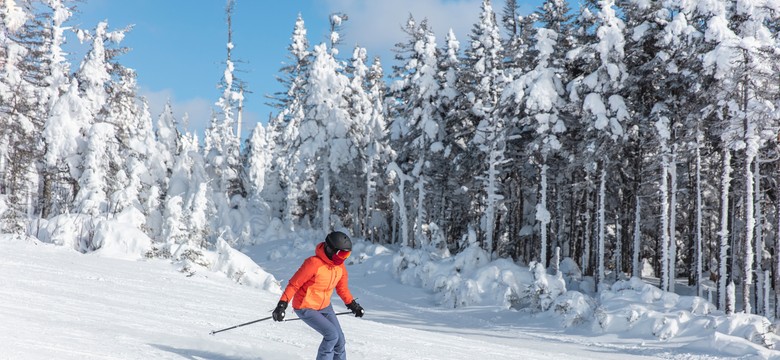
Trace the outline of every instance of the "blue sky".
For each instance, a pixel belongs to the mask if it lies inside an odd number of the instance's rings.
[[[245,130],[265,121],[274,109],[266,105],[265,95],[282,90],[275,78],[283,62],[287,60],[287,50],[296,17],[300,12],[306,24],[309,42],[313,45],[326,41],[328,30],[328,14],[341,11],[349,16],[341,34],[344,41],[340,48],[342,58],[348,57],[355,45],[366,47],[371,57],[379,54],[387,72],[393,62],[391,49],[395,43],[404,40],[400,27],[412,13],[416,19],[428,18],[441,44],[448,29],[452,28],[464,47],[472,25],[477,19],[482,0],[236,0],[233,19],[234,60],[239,71],[236,75],[246,82],[253,93],[246,95]],[[190,118],[190,129],[202,132],[210,117],[212,107],[220,95],[217,85],[224,70],[227,38],[225,0],[88,0],[78,5],[78,12],[70,23],[84,29],[92,29],[99,21],[108,20],[110,30],[135,25],[122,44],[133,49],[121,58],[121,63],[137,71],[141,94],[148,99],[155,120],[166,101],[170,99],[179,120],[186,111]],[[521,0],[523,13],[531,12],[542,0]],[[493,8],[500,13],[504,6],[504,0],[494,0]],[[74,50],[74,58],[80,55]]]

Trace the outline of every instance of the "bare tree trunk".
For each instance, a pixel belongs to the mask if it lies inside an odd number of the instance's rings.
[[[669,217],[668,213],[669,209],[668,190],[668,180],[669,164],[668,155],[662,155],[660,195],[661,197],[661,240],[661,251],[662,255],[661,264],[660,285],[662,291],[669,291],[671,275],[669,273],[670,269],[669,260],[670,262],[669,245]]]
[[[754,161],[754,192],[755,244],[755,248],[754,252],[755,256],[756,288],[756,310],[758,314],[766,316],[768,314],[767,307],[764,303],[764,277],[762,265],[763,261],[764,243],[762,227],[761,191],[760,180],[760,162],[758,156]]]
[[[591,275],[590,266],[591,229],[591,202],[589,190],[585,190],[586,201],[584,213],[585,215],[585,222],[583,238],[582,253],[581,265],[583,274]]]
[[[727,270],[729,243],[729,232],[728,228],[729,218],[729,187],[731,179],[730,175],[731,171],[731,154],[729,149],[723,149],[723,164],[721,184],[721,203],[720,232],[719,230],[720,243],[718,280],[719,298],[718,305],[721,310],[727,310],[727,304],[726,299],[727,283],[729,277],[727,274]]]
[[[701,177],[701,156],[698,136],[697,134],[696,153],[696,207],[697,211],[696,220],[696,238],[695,242],[696,252],[696,287],[698,296],[703,296],[702,279],[702,263],[703,259],[702,248],[702,200]]]
[[[638,191],[635,195],[634,229],[633,241],[632,270],[632,276],[637,277],[641,277],[640,259],[641,251],[641,202],[640,197]]]
[[[675,286],[677,274],[676,268],[677,254],[676,225],[676,211],[678,186],[677,171],[677,161],[676,163],[677,154],[676,145],[673,146],[671,161],[669,168],[669,175],[671,184],[669,204],[669,266],[669,287],[668,291],[675,292]]]
[[[605,236],[606,220],[605,211],[606,203],[605,199],[606,191],[606,161],[602,161],[600,180],[599,193],[598,216],[598,262],[598,272],[597,277],[596,290],[599,291],[599,288],[603,283],[605,279],[605,243],[606,241]]]
[[[753,284],[754,249],[752,244],[756,225],[754,202],[754,178],[752,169],[753,163],[753,157],[747,156],[745,167],[746,191],[745,198],[746,233],[743,248],[744,246],[743,290],[743,309],[746,314],[752,314],[751,299],[751,295]]]

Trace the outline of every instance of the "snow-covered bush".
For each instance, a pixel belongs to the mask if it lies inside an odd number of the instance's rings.
[[[86,215],[76,214],[64,214],[48,220],[39,220],[37,235],[42,242],[49,243],[77,250],[81,250],[80,244],[91,242],[91,236],[94,226],[92,217]]]
[[[542,264],[537,262],[532,262],[529,269],[533,277],[533,282],[527,286],[521,294],[520,302],[523,308],[527,308],[533,312],[542,312],[547,311],[558,297],[566,293],[566,286],[561,273],[554,275],[547,274],[546,270]]]
[[[144,232],[139,229],[139,225],[143,223],[143,214],[134,208],[129,208],[114,219],[99,222],[95,228],[93,242],[96,247],[95,253],[102,256],[132,260],[136,260],[144,257],[151,247],[152,241]]]
[[[588,322],[593,319],[596,304],[593,298],[576,291],[568,291],[554,299],[552,305],[548,311],[555,316],[560,318],[560,324],[566,328],[576,326]]]
[[[571,290],[579,290],[579,284],[582,279],[582,273],[579,267],[576,262],[571,257],[563,258],[559,265],[559,270],[565,282],[566,289]]]
[[[433,290],[440,304],[449,307],[460,307],[474,305],[495,305],[507,308],[521,309],[535,303],[549,307],[553,299],[565,291],[562,278],[545,274],[543,268],[541,276],[536,280],[531,272],[508,259],[489,260],[489,255],[474,242],[463,251],[454,256],[442,258],[440,253],[427,250],[404,247],[393,257],[393,267],[396,277],[403,283]]]
[[[642,278],[656,277],[656,275],[652,265],[649,259],[643,257],[642,261],[641,274]]]

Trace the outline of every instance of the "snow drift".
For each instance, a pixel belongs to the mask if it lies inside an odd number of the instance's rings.
[[[604,334],[615,334],[643,339],[668,340],[677,337],[695,334],[707,334],[705,338],[691,344],[692,349],[706,347],[713,342],[728,339],[739,346],[726,353],[743,354],[761,354],[766,348],[773,349],[780,347],[780,339],[770,321],[763,316],[742,314],[726,315],[705,299],[697,296],[684,296],[662,291],[636,277],[616,282],[598,294],[596,298],[577,291],[567,291],[567,284],[579,288],[591,288],[592,278],[579,279],[579,269],[570,269],[574,262],[567,258],[560,274],[550,275],[539,263],[533,263],[528,267],[522,267],[507,259],[488,260],[487,253],[477,247],[470,247],[455,256],[443,258],[429,251],[403,247],[393,257],[393,267],[400,282],[420,286],[435,292],[440,304],[447,307],[493,306],[526,312],[532,316],[549,317],[568,329],[583,326]]]

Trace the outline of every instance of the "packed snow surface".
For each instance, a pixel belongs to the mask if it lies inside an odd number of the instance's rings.
[[[266,321],[211,335],[212,331],[269,316],[279,297],[278,288],[264,283],[243,283],[235,268],[225,273],[226,265],[220,264],[213,272],[205,269],[181,272],[180,266],[158,259],[130,260],[99,253],[83,254],[66,247],[0,235],[0,320],[1,359],[214,359],[229,360],[252,359],[312,359],[321,337],[300,321],[277,323]],[[502,306],[478,305],[453,308],[440,305],[441,299],[422,287],[402,284],[391,267],[398,254],[383,247],[368,244],[357,246],[348,266],[352,291],[366,310],[365,318],[339,317],[347,338],[348,357],[353,360],[410,359],[674,359],[767,358],[778,357],[778,353],[718,332],[692,332],[665,339],[622,332],[594,331],[591,326],[564,328],[549,316],[508,309]],[[276,241],[248,248],[243,252],[282,283],[293,274],[304,258],[311,255],[316,241]],[[335,295],[333,301],[337,312],[347,310]],[[247,264],[246,258],[233,254],[234,264]],[[627,282],[624,287],[642,287]]]

